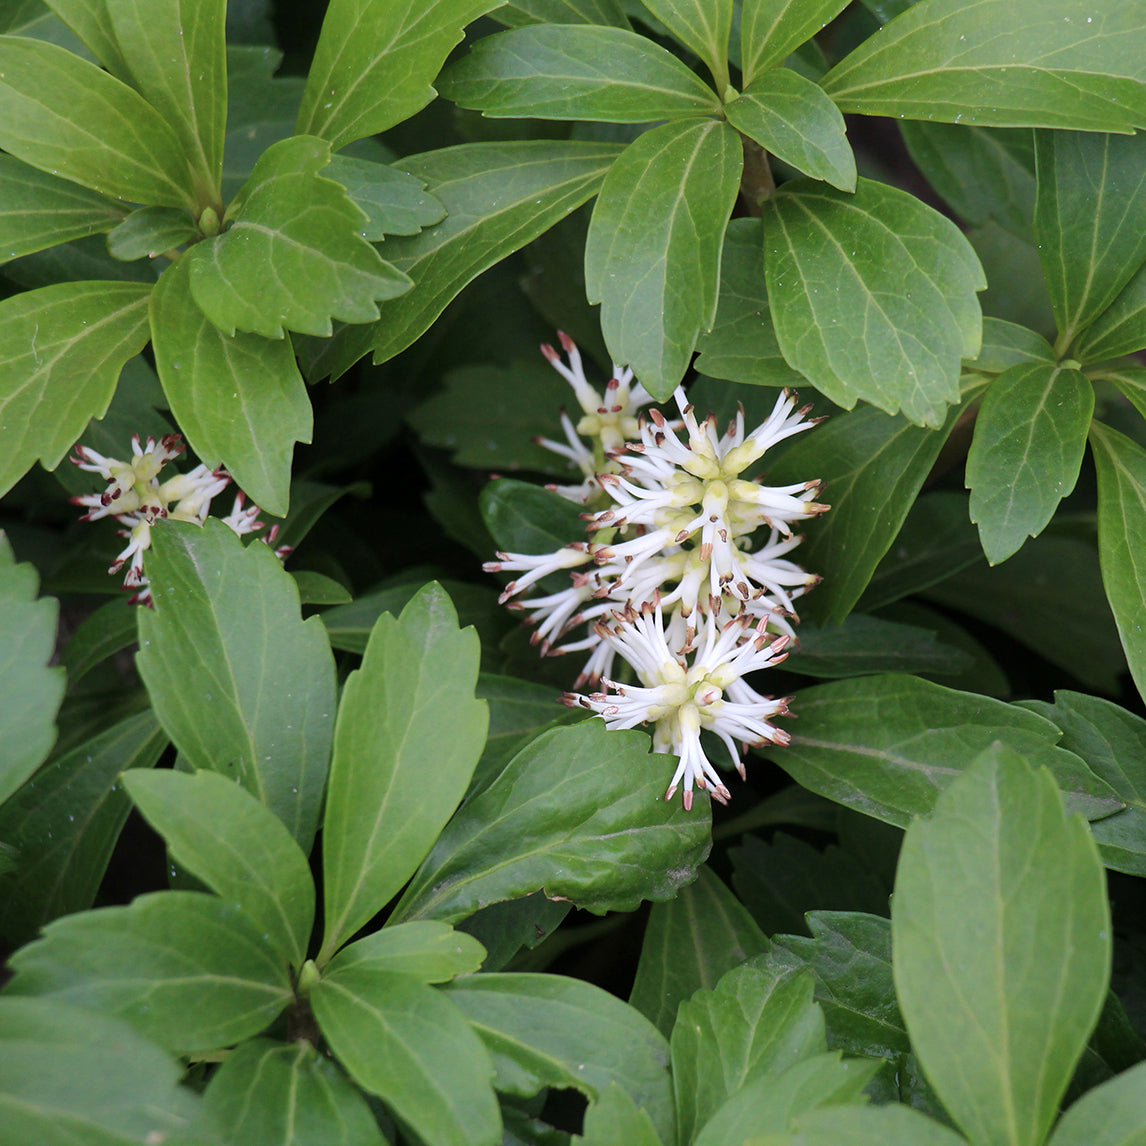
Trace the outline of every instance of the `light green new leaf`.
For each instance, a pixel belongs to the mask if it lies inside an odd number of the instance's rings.
[[[513,27],[539,23],[562,24],[596,24],[613,26],[628,29],[630,25],[624,11],[622,0],[511,0],[491,13],[498,22]]]
[[[915,822],[907,831],[899,862],[892,912],[893,964],[899,1003],[919,1062],[946,1109],[972,1141],[1037,1146],[1045,1140],[1064,1091],[1101,1010],[1110,973],[1111,927],[1104,875],[1093,840],[1081,818],[1066,815],[1054,778],[1005,745],[996,745],[976,757],[963,776],[940,797],[930,820]]]
[[[226,0],[168,0],[157,5],[153,0],[103,0],[127,74],[125,78],[175,131],[194,176],[199,206],[217,206],[222,166],[227,110],[227,83],[225,45]]]
[[[114,77],[130,83],[128,70],[121,53],[108,7],[108,0],[46,0],[47,5],[55,14],[99,60]],[[17,31],[22,29],[6,27],[5,31]],[[31,35],[31,30],[22,30],[24,35]]]
[[[884,1106],[858,1109],[854,1106],[818,1109],[796,1119],[796,1130],[787,1135],[750,1137],[736,1146],[968,1146],[959,1134],[909,1106],[893,1104]]]
[[[462,39],[465,25],[499,4],[500,0],[440,0],[428,5],[422,0],[334,0],[327,9],[299,113],[296,132],[324,137],[335,151],[351,141],[384,131],[417,112],[435,97],[432,82],[452,48]]]
[[[407,276],[386,262],[363,236],[367,219],[338,182],[318,174],[330,161],[330,145],[314,137],[295,136],[268,147],[228,211],[231,226],[215,239],[196,245],[190,253],[190,290],[197,304],[217,328],[230,335],[237,329],[276,339],[283,337],[284,328],[320,336],[330,335],[332,318],[351,323],[367,323],[379,317],[375,300],[395,297],[411,285]]]
[[[733,13],[733,0],[642,0],[644,7],[663,23],[681,44],[695,53],[706,64],[722,96],[729,83],[728,56]]]
[[[108,252],[114,258],[126,261],[159,256],[199,237],[199,231],[186,211],[169,207],[145,207],[134,210],[107,235]]]
[[[246,547],[218,518],[209,518],[204,526],[168,521],[154,531],[147,562],[155,608],[140,612],[140,651],[135,660],[158,716],[178,749],[195,768],[212,770],[238,780],[281,818],[304,852],[309,854],[324,788],[332,734],[335,694],[334,665],[322,623],[316,616],[302,622],[294,581],[268,547],[257,542]]]
[[[470,53],[445,69],[437,84],[442,96],[463,107],[481,110],[486,117],[516,117],[637,123],[719,112],[720,102],[715,93],[680,60],[646,37],[620,28],[542,24],[504,32],[479,40]]]
[[[314,1049],[305,1039],[286,1044],[256,1038],[232,1049],[212,1075],[203,1096],[203,1105],[230,1142],[277,1146],[386,1146],[386,1141],[362,1093],[348,1081],[331,1060]]]
[[[1049,1146],[1140,1146],[1146,1139],[1146,1063],[1140,1063],[1107,1082],[1090,1090],[1071,1106],[1062,1117],[1049,1141]]]
[[[979,694],[957,691],[910,676],[891,674],[829,683],[800,691],[795,709],[801,717],[788,748],[767,748],[764,753],[806,788],[863,813],[902,827],[930,812],[942,790],[963,773],[962,763],[997,740],[1052,772],[1072,810],[1097,820],[1121,810],[1122,804],[1115,792],[1073,753],[1055,746],[1061,734],[1052,722],[1023,709]]]
[[[633,910],[642,899],[670,900],[682,886],[692,881],[710,846],[708,801],[699,797],[691,813],[662,799],[674,758],[649,753],[649,739],[642,733],[607,731],[599,720],[588,721],[547,731],[523,747],[493,782],[464,805],[446,827],[394,911],[392,921],[427,917],[456,922],[489,904],[543,890],[552,898],[563,897],[590,911]]]
[[[1098,479],[1098,540],[1103,583],[1116,623],[1132,676],[1140,694],[1146,695],[1146,632],[1141,621],[1146,611],[1146,450],[1131,439],[1096,421],[1091,423],[1090,438]]]
[[[1061,499],[1073,490],[1080,470],[1094,405],[1094,392],[1088,379],[1079,370],[1038,363],[1013,366],[999,375],[988,390],[976,419],[974,438],[967,457],[966,484],[971,491],[970,516],[978,525],[984,551],[991,564],[1002,562],[1018,550],[1029,536],[1037,536],[1051,519]]]
[[[42,938],[20,949],[9,964],[17,974],[5,989],[11,995],[49,996],[126,1019],[141,1032],[175,1053],[189,1053],[227,1046],[261,1032],[293,999],[287,965],[235,907],[212,895],[197,892],[165,891],[138,897],[130,906],[103,908],[64,917],[45,927]]]
[[[617,1082],[610,1082],[601,1093],[597,1101],[591,1104],[585,1112],[583,1130],[578,1146],[664,1146],[647,1111],[639,1106]]]
[[[0,263],[71,240],[110,230],[124,219],[125,209],[102,195],[71,182],[38,170],[9,155],[0,155]]]
[[[847,141],[843,116],[819,86],[791,69],[779,68],[765,73],[748,86],[740,96],[725,106],[725,113],[732,126],[784,161],[810,177],[825,181],[844,192],[854,192],[857,178],[854,155]]]
[[[236,906],[280,955],[297,969],[303,965],[313,923],[315,895],[307,859],[278,817],[231,780],[206,770],[190,774],[167,769],[126,775],[123,782],[136,807],[163,838],[173,859],[225,900]]]
[[[384,928],[341,949],[328,965],[330,974],[350,968],[402,973],[426,983],[446,982],[460,975],[468,975],[480,969],[486,953],[482,944],[475,938],[438,921],[419,920]]]
[[[1094,5],[1090,0],[922,0],[875,33],[827,74],[822,85],[842,111],[992,126],[1071,128],[1080,130],[1127,132],[1146,123],[1146,19],[1137,4]]]
[[[324,177],[341,184],[354,202],[367,216],[368,222],[362,230],[363,237],[371,241],[381,241],[387,234],[415,236],[424,228],[439,222],[445,217],[446,211],[440,201],[426,191],[423,182],[407,173],[380,163],[335,154],[324,171]]]
[[[699,870],[697,881],[685,887],[674,899],[654,904],[648,918],[635,979],[629,1001],[667,1037],[672,1033],[679,1005],[701,988],[711,989],[724,974],[745,960],[768,949],[767,940],[741,902],[706,865]]]
[[[47,469],[54,469],[91,420],[102,416],[109,406],[122,365],[147,343],[147,305],[149,285],[99,281],[61,283],[18,294],[0,302],[0,434],[5,442],[0,462],[0,493],[7,492],[38,458]]]
[[[340,703],[324,824],[325,935],[319,965],[393,897],[424,858],[464,794],[484,744],[488,723],[487,706],[474,698],[480,648],[474,630],[459,631],[454,609],[444,589],[431,583],[406,606],[398,619],[384,613],[375,625],[360,668],[348,678]]]
[[[1069,346],[1078,333],[1112,303],[1146,258],[1146,136],[1103,135],[1091,132],[1040,131],[1036,133],[1038,184],[1034,220],[1038,252],[1063,347]]]
[[[845,8],[848,0],[744,0],[741,19],[741,50],[743,81],[747,86],[769,69],[779,66],[790,53],[822,29]]]
[[[16,564],[7,536],[0,531],[0,693],[5,699],[0,708],[0,804],[22,785],[46,757],[56,739],[56,715],[66,687],[66,676],[60,667],[48,667],[54,651],[59,604],[53,598],[36,599],[40,579],[32,564]]]
[[[1146,347],[1146,265],[1143,265],[1134,275],[1107,309],[1096,318],[1090,326],[1077,337],[1071,351],[1083,362],[1095,362],[1133,353]]]
[[[32,166],[68,179],[112,197],[152,205],[196,207],[190,173],[175,131],[138,93],[93,64],[56,45],[20,37],[0,36],[0,147]]]
[[[269,513],[284,517],[289,505],[292,454],[295,441],[311,441],[313,412],[289,339],[269,339],[253,334],[237,333],[229,337],[209,321],[192,298],[190,261],[184,256],[166,270],[152,292],[150,319],[153,349],[160,378],[173,415],[195,451],[206,464],[224,463],[239,487]]]
[[[778,341],[786,359],[832,401],[850,410],[860,398],[891,414],[900,412],[917,425],[938,427],[959,395],[960,360],[977,355],[981,339],[981,315],[976,293],[987,285],[975,253],[956,225],[908,193],[862,178],[853,196],[807,180],[790,181],[765,206],[764,253],[769,296]]]
[[[645,388],[660,401],[668,397],[684,375],[700,332],[711,329],[715,316],[723,237],[738,189],[743,162],[740,136],[728,124],[706,119],[669,122],[644,133],[622,153],[606,177],[592,215],[585,250],[586,289],[590,302],[602,302],[602,333],[615,362],[629,364]]]
[[[151,769],[168,743],[151,710],[146,710],[83,742],[30,780],[0,807],[0,839],[16,851],[15,869],[0,879],[0,931],[13,948],[34,938],[39,929],[56,917],[88,909],[94,901],[116,841],[132,806],[117,784],[121,771]]]
[[[423,1141],[440,1146],[494,1146],[501,1141],[501,1117],[492,1087],[493,1069],[487,1052],[458,1009],[441,992],[410,975],[353,967],[323,977],[309,996],[319,1026],[335,1055],[358,1085],[381,1098]]]
[[[517,1097],[531,1097],[545,1087],[576,1089],[594,1103],[612,1083],[619,1085],[638,1107],[645,1108],[663,1142],[674,1142],[672,1086],[668,1069],[669,1049],[665,1038],[636,1010],[596,986],[571,977],[545,974],[478,974],[457,981],[446,990],[447,997],[455,1003],[487,1047],[496,1069],[495,1089]]]

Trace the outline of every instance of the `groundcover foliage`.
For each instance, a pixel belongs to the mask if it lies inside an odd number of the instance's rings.
[[[244,0],[16,0],[0,7],[0,742],[0,1144],[563,1146],[1125,1146],[1146,1141],[1146,423],[1146,26],[1146,0],[350,0],[312,6]]]

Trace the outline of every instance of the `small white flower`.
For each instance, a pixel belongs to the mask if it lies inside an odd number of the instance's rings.
[[[509,583],[499,597],[499,603],[503,604],[549,574],[560,570],[574,568],[592,561],[593,556],[589,546],[583,542],[576,542],[549,554],[534,555],[502,552],[497,553],[498,561],[483,563],[483,569],[487,572],[494,572],[526,570],[526,575]]]

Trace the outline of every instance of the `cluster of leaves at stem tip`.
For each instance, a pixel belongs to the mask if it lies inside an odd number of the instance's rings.
[[[5,494],[0,570],[0,931],[12,953],[0,1001],[0,1143],[347,1144],[670,1146],[1124,1146],[1146,1135],[1146,1047],[1111,973],[1115,938],[1105,880],[1146,877],[1146,722],[1137,713],[1146,678],[1146,239],[1146,4],[1141,0],[330,0],[306,77],[278,74],[279,52],[229,33],[226,0],[21,0],[0,11],[0,492]],[[561,399],[527,364],[483,361],[448,373],[442,391],[391,406],[372,443],[384,445],[405,413],[424,453],[434,525],[472,549],[473,568],[432,581],[397,535],[378,541],[411,567],[356,582],[329,553],[311,569],[280,561],[357,490],[291,473],[296,445],[317,438],[309,388],[361,363],[432,363],[439,326],[525,249],[579,287],[530,299],[547,324],[565,323],[601,364],[626,366],[658,402],[686,383],[691,403],[760,423],[790,385],[830,421],[787,445],[765,475],[775,486],[824,481],[834,510],[808,526],[805,563],[825,580],[808,601],[789,677],[800,734],[759,751],[795,782],[717,826],[717,860],[708,798],[688,809],[663,799],[666,768],[645,734],[557,710],[475,570],[495,549],[538,556],[578,535],[578,511],[536,483],[502,478],[476,497],[462,470],[516,469],[569,477],[531,438],[553,432]],[[546,968],[570,935],[611,936],[647,902],[630,998]],[[58,493],[112,517],[130,473],[158,502],[135,499],[130,546],[117,559],[36,524]],[[998,663],[950,614],[1000,629],[1089,692],[1018,701]],[[889,118],[946,214],[855,160],[842,115]],[[166,850],[143,894],[117,896],[104,880],[132,808]],[[127,561],[137,589],[146,537],[149,610],[111,601],[59,641],[59,601],[107,591],[101,565]],[[243,542],[252,510],[212,520],[203,506],[229,479],[278,524],[281,550]],[[168,486],[123,457],[133,433],[172,460],[181,436],[197,463]],[[472,137],[413,154],[403,141],[435,130],[418,114],[439,95]],[[563,1090],[584,1098],[585,1116],[562,1130],[546,1098]],[[799,837],[750,833],[780,823],[841,840],[823,853]],[[964,451],[968,492],[925,485]],[[98,494],[60,462],[78,440],[77,460],[114,483]],[[604,920],[560,931],[573,905]]]

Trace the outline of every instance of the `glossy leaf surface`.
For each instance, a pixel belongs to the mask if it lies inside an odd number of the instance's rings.
[[[778,66],[794,50],[823,28],[847,6],[845,0],[747,0],[742,7],[741,26],[741,52],[744,81],[746,86],[767,70]]]

